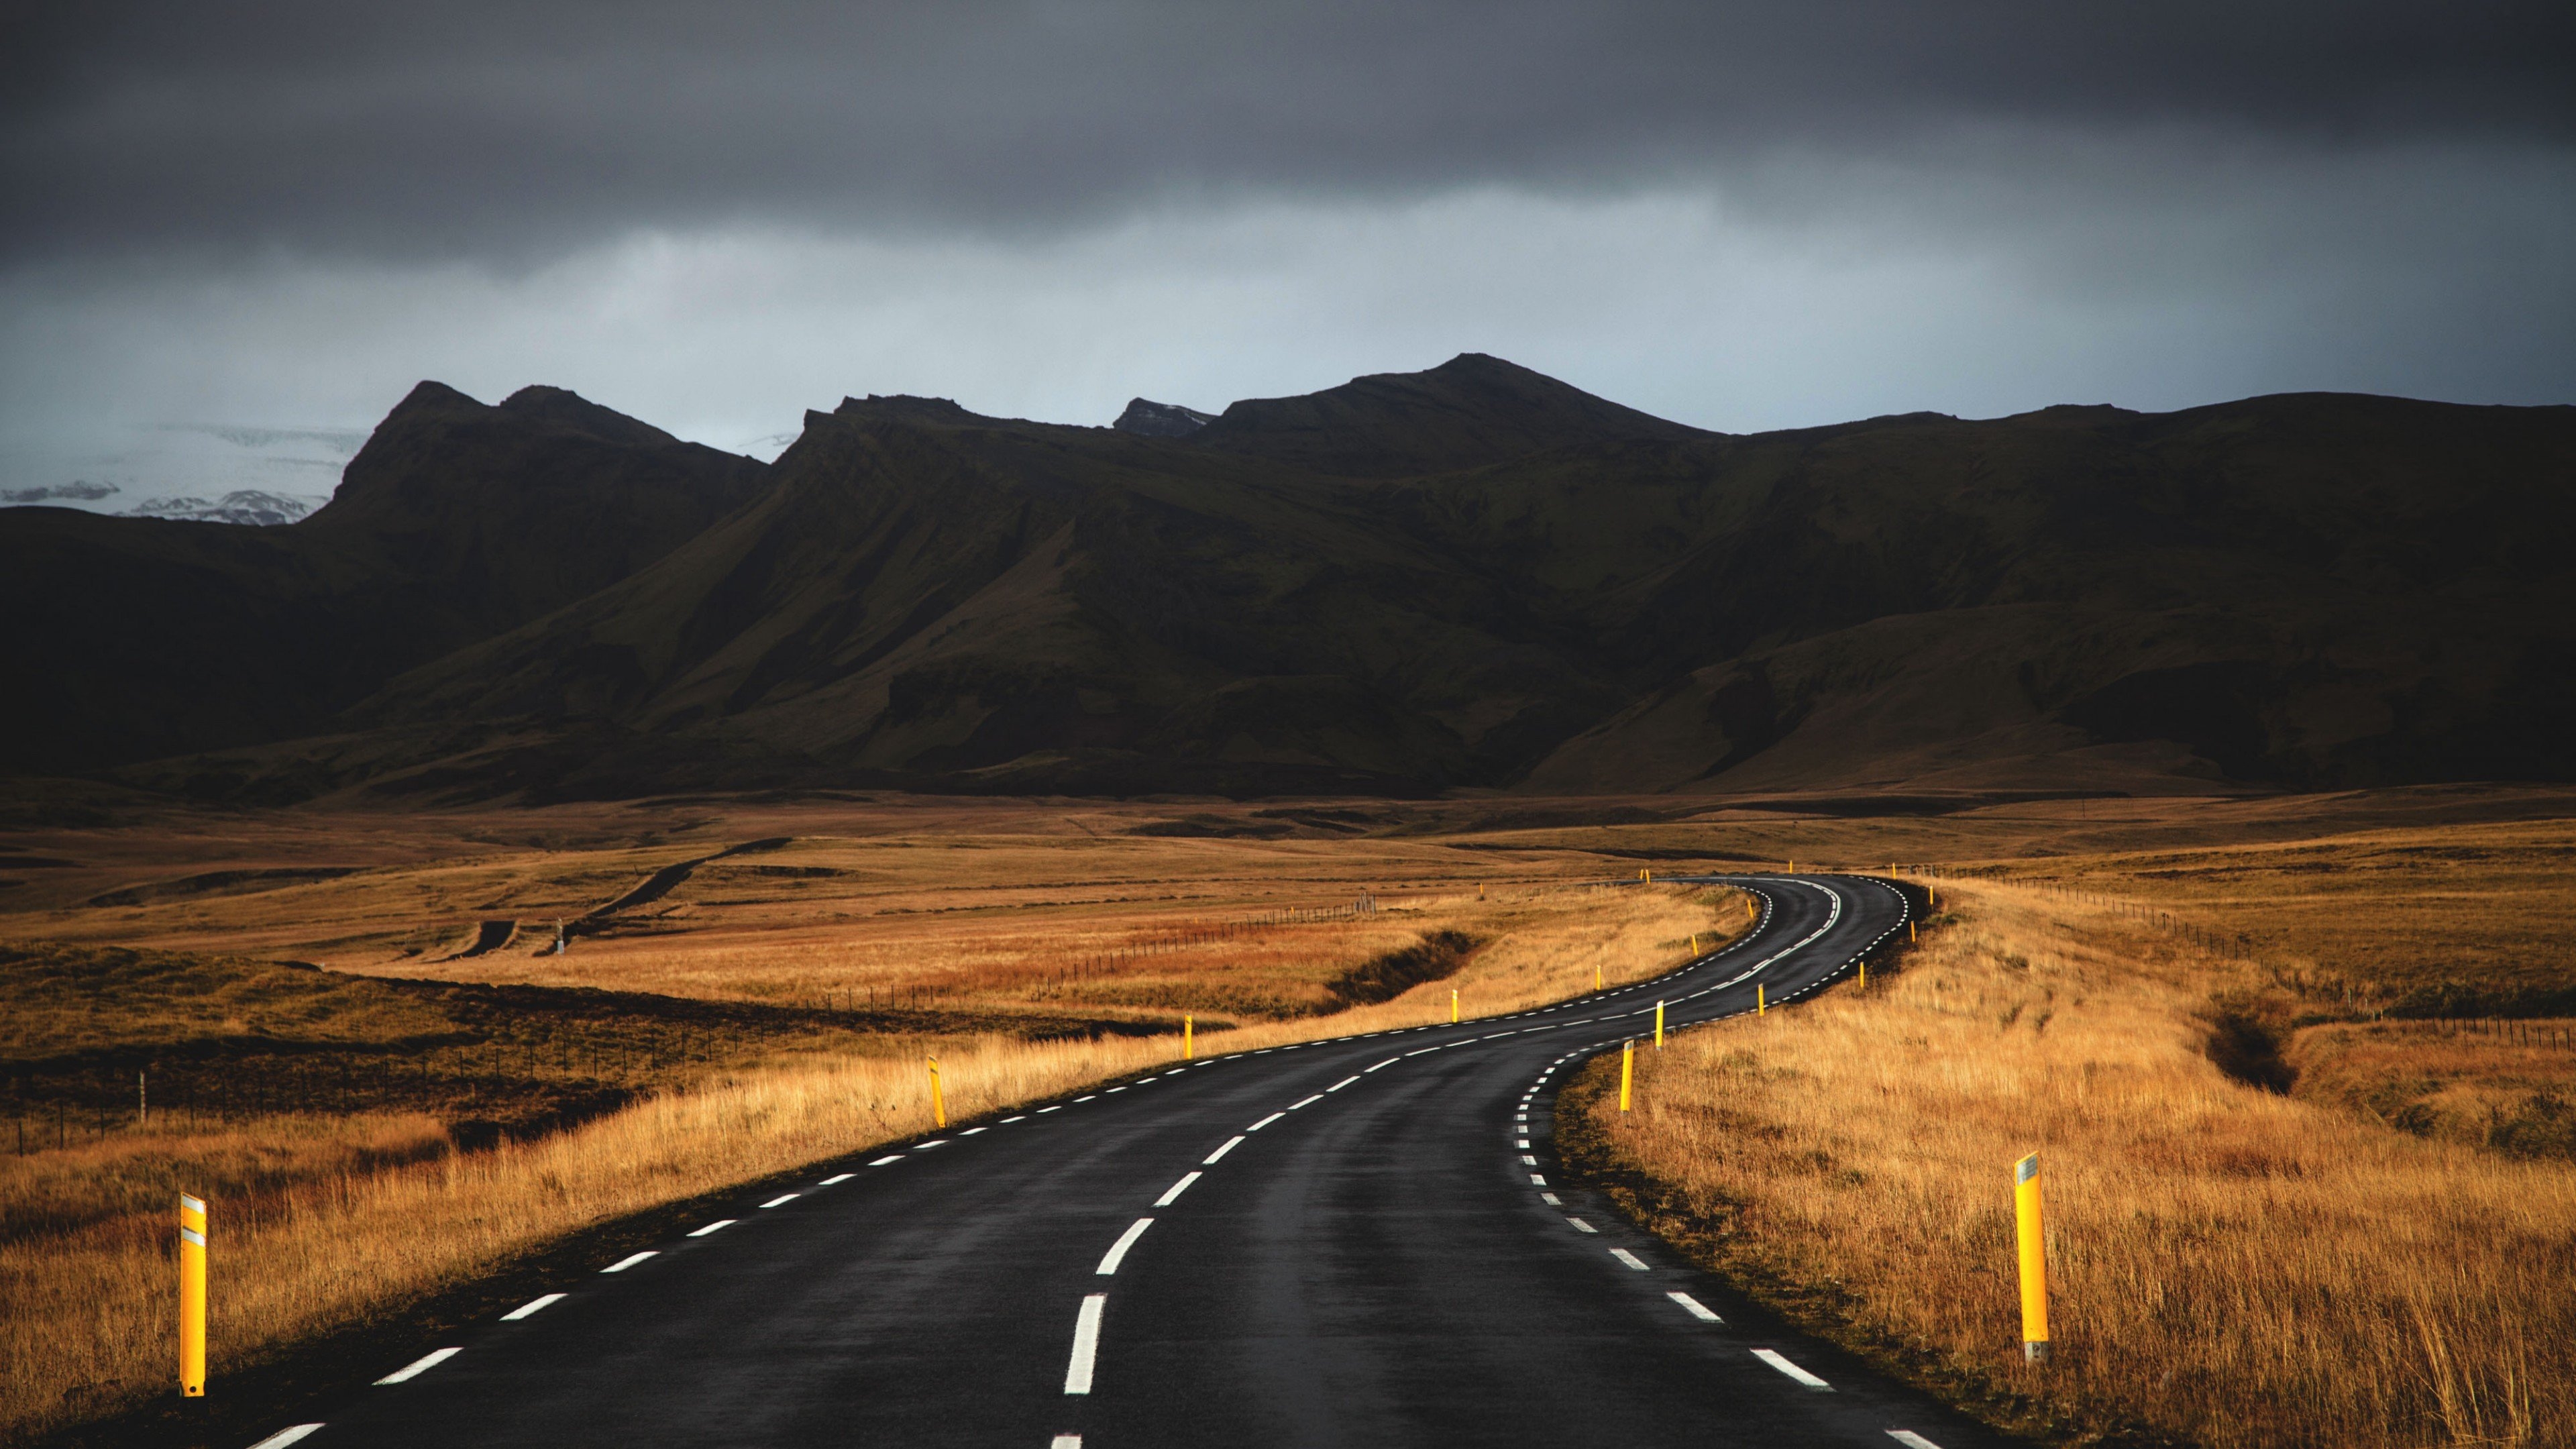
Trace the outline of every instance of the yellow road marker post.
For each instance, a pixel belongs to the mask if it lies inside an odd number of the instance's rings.
[[[180,1195],[180,1231],[179,1374],[183,1398],[204,1397],[206,1378],[205,1355],[207,1315],[207,1204],[201,1199],[184,1193]]]
[[[1690,938],[1690,948],[1691,954],[1695,959],[1699,953],[1697,934],[1693,932]]]
[[[1630,1111],[1632,1098],[1633,1066],[1633,1038],[1623,1044],[1619,1109],[1623,1113]]]
[[[1194,1017],[1185,1013],[1184,1024],[1184,1059],[1189,1060],[1194,1059]]]
[[[1600,965],[1596,964],[1595,977],[1595,990],[1598,991],[1603,988],[1603,969]]]
[[[1665,1002],[1658,999],[1655,1010],[1655,1029],[1654,1042],[1656,1049],[1660,1050],[1664,1034]]]
[[[2034,1152],[2016,1163],[2014,1192],[2017,1224],[2023,1336],[2026,1363],[2046,1363],[2050,1356],[2045,1251],[2038,1153]]]
[[[1866,960],[1864,956],[1857,961],[1858,975],[1857,985],[1865,991],[1866,985]]]
[[[1457,990],[1453,988],[1450,1020],[1453,1025],[1460,1021],[1459,994]]]
[[[1908,920],[1909,943],[1913,943],[1917,940],[1916,931],[1916,924],[1913,920]]]
[[[1757,1016],[1767,1015],[1766,986],[1762,983],[1757,983]]]
[[[945,1112],[943,1087],[940,1069],[934,1057],[927,1060],[935,1128],[944,1129],[947,1123]]]

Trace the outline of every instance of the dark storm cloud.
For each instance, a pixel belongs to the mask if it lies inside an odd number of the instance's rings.
[[[1981,129],[2056,135],[2174,128],[2333,149],[2433,142],[2562,150],[2576,132],[2576,8],[2566,4],[1934,3],[1876,0],[1771,5],[1147,4],[708,5],[467,3],[379,6],[78,5],[14,21],[0,60],[0,252],[13,259],[245,247],[392,259],[539,254],[629,230],[749,221],[893,230],[964,225],[1013,231],[1095,219],[1161,198],[1368,197],[1479,183],[1585,188],[1725,170],[1781,152],[1895,156]]]

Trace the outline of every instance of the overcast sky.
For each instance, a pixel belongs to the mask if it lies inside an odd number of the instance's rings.
[[[931,392],[992,413],[1103,423],[1136,393],[1207,409],[1487,350],[1671,418],[1734,432],[1917,409],[1990,416],[2067,400],[2159,409],[2315,387],[2516,404],[2576,399],[2576,5],[2550,4],[2197,3],[1387,4],[481,4],[335,4],[14,6],[0,33],[0,489],[112,476],[133,495],[181,491],[231,439],[363,430],[423,376],[492,400],[533,381],[567,386],[690,437],[760,453],[846,393]]]

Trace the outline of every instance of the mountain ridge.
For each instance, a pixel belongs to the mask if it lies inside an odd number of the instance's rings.
[[[418,636],[408,651],[204,748],[107,760],[138,782],[267,799],[358,789],[404,798],[629,794],[810,784],[1031,793],[1710,792],[1912,787],[2118,789],[2292,788],[2576,772],[2553,720],[2576,703],[2576,408],[2493,409],[2337,394],[2285,394],[2163,414],[2069,405],[1988,421],[1919,413],[1762,435],[1713,434],[1635,412],[1511,364],[1470,354],[1419,374],[1377,374],[1301,399],[1246,400],[1179,436],[981,417],[944,398],[845,398],[763,470],[546,388],[489,407],[424,383],[350,465],[349,507],[284,529],[286,551],[219,571],[242,598],[304,572],[406,580],[381,598]],[[532,566],[631,490],[652,501],[625,547],[571,569]],[[293,672],[245,655],[263,680]]]

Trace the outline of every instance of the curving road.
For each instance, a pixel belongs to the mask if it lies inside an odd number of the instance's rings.
[[[1514,1016],[1221,1057],[820,1170],[802,1191],[743,1201],[707,1227],[574,1282],[480,1332],[421,1347],[427,1357],[351,1394],[318,1425],[288,1426],[266,1444],[490,1446],[974,1445],[1048,1449],[1298,1445],[1987,1445],[1993,1434],[1761,1314],[1586,1194],[1550,1183],[1552,1088],[1587,1056],[1650,1030],[1657,997],[1673,1026],[1751,1011],[1758,982],[1776,1004],[1822,988],[1906,919],[1901,895],[1864,877],[1707,877],[1754,891],[1766,908],[1754,933],[1661,979]]]

